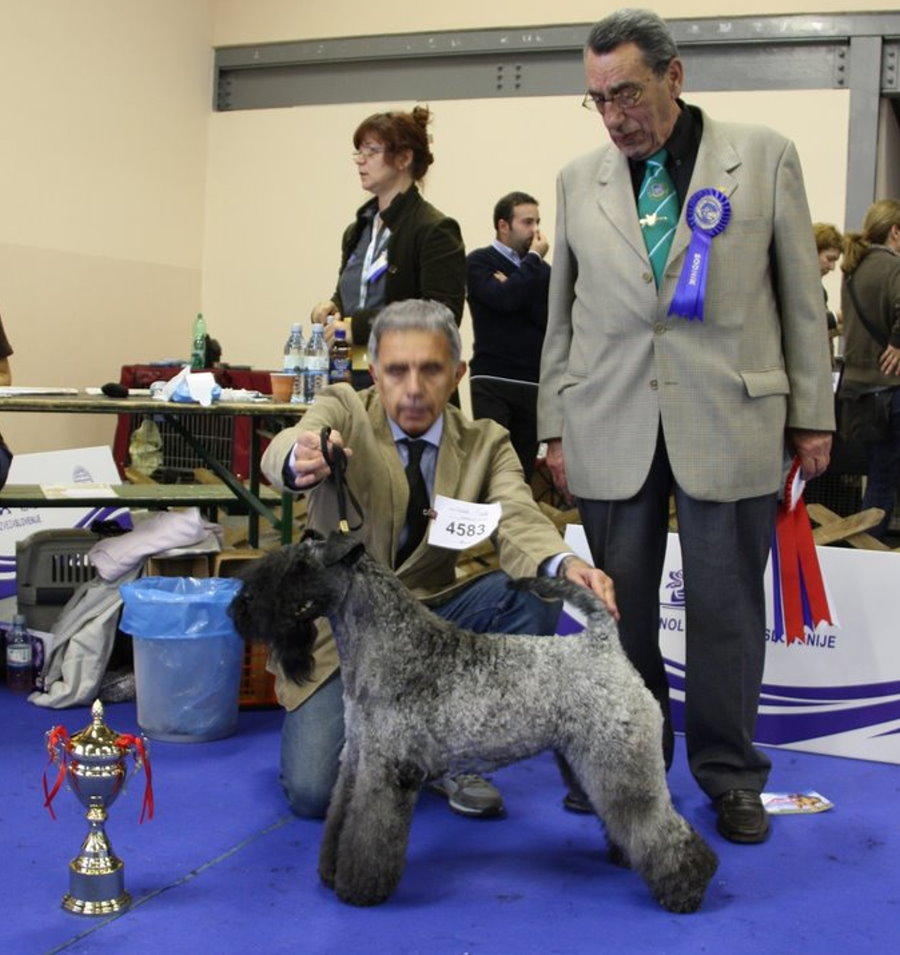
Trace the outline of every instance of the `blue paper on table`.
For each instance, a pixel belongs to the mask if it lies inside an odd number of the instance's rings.
[[[198,398],[191,392],[190,383],[183,379],[179,381],[171,395],[170,400],[177,403],[198,403]],[[213,401],[219,400],[221,396],[221,388],[218,384],[214,384],[210,392],[210,396]]]

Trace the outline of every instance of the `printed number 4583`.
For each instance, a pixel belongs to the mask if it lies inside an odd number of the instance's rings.
[[[478,524],[459,521],[451,521],[446,528],[446,533],[461,537],[475,537],[484,534],[486,529],[483,523]]]

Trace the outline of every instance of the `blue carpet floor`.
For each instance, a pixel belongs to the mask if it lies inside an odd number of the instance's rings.
[[[688,774],[680,745],[669,781],[675,802],[718,852],[721,865],[699,914],[675,916],[657,907],[636,875],[608,864],[598,821],[562,811],[556,767],[548,754],[498,772],[493,778],[504,794],[509,813],[500,821],[476,821],[454,816],[437,796],[423,793],[416,810],[406,871],[395,897],[380,907],[359,910],[342,904],[319,883],[315,870],[321,825],[288,814],[276,780],[280,711],[242,712],[236,735],[211,743],[152,743],[151,759],[156,807],[154,821],[138,824],[144,776],[134,776],[111,810],[107,830],[114,850],[125,862],[125,885],[135,899],[130,910],[112,918],[76,916],[59,907],[68,886],[68,861],[77,854],[87,829],[82,808],[68,789],[55,798],[56,822],[43,807],[44,733],[56,724],[76,733],[91,722],[88,708],[54,711],[34,707],[0,686],[0,718],[3,728],[0,770],[0,843],[3,847],[5,909],[0,925],[0,952],[27,955],[42,953],[268,953],[432,955],[547,955],[659,953],[886,953],[896,951],[900,916],[900,859],[897,815],[900,766],[773,750],[772,791],[816,790],[834,801],[835,809],[818,815],[777,817],[771,838],[764,846],[736,847],[716,835],[711,807]],[[117,732],[137,732],[135,707],[125,703],[106,706],[106,722]]]

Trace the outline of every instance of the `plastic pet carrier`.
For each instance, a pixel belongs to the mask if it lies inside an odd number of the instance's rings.
[[[83,529],[53,529],[36,532],[16,543],[16,575],[18,610],[25,615],[29,629],[50,631],[64,607],[79,586],[95,577],[95,570],[88,560],[88,553],[101,536],[96,533]]]

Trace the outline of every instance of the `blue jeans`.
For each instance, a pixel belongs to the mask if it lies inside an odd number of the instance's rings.
[[[885,516],[879,525],[868,532],[880,540],[886,535],[890,522],[900,479],[900,388],[895,388],[892,393],[891,416],[891,433],[886,441],[869,445],[867,449],[868,455],[868,467],[866,488],[862,503],[862,508],[876,507],[884,510]]]
[[[339,757],[344,741],[343,705],[343,685],[338,671],[297,709],[286,713],[282,731],[280,780],[291,809],[300,816],[318,818],[325,815],[331,791],[338,774]],[[479,578],[434,611],[437,615],[462,627],[477,632],[543,634],[554,634],[561,606],[558,602],[546,602],[527,592],[510,589],[507,575],[498,571]]]

